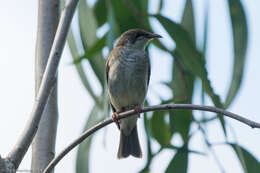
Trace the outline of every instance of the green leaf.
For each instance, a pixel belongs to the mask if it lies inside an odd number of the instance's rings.
[[[88,48],[90,48],[96,43],[98,39],[96,35],[97,27],[97,22],[92,9],[87,5],[85,0],[80,0],[78,11],[79,19],[80,33],[83,47],[84,47],[86,53],[88,50]],[[89,59],[89,62],[98,79],[102,86],[103,87],[104,87],[105,79],[105,69],[104,71],[105,65],[105,60],[102,55],[102,52],[99,52],[99,53],[93,56]]]
[[[106,21],[107,23],[107,15],[106,0],[97,0],[95,4],[94,5],[93,10],[94,8],[94,13],[96,17],[98,25],[98,26],[102,26]]]
[[[94,93],[89,82],[87,77],[83,69],[83,66],[79,63],[74,65],[76,66],[76,69],[77,71],[81,80],[81,81],[86,89],[90,95],[94,100],[99,107],[102,105],[98,98]],[[78,57],[79,54],[77,49],[74,37],[71,31],[70,31],[67,39],[68,43],[72,56],[74,60]]]
[[[189,131],[192,120],[192,112],[188,110],[171,110],[173,111],[169,111],[170,117],[170,126],[172,134],[176,132],[179,132],[185,144],[188,141],[189,137]]]
[[[191,73],[182,71],[184,69],[181,69],[176,59],[175,60],[175,64],[174,62],[173,69],[172,80],[170,84],[172,87],[174,95],[174,102],[177,103],[191,103],[192,99],[194,82],[194,77]],[[188,139],[190,126],[192,121],[192,111],[188,110],[172,110],[168,112],[170,113],[169,114],[171,133],[179,132],[182,137],[183,141],[186,143]]]
[[[143,1],[137,0],[133,0],[129,2],[133,2],[132,3],[134,7],[135,8],[140,12],[147,12],[148,8],[148,2],[150,1],[146,0],[141,0]],[[123,0],[126,1],[130,1],[128,0]]]
[[[209,2],[207,1],[205,1],[206,5],[205,6],[204,23],[203,36],[202,51],[205,56],[207,48],[208,43],[207,45],[208,39],[208,19],[209,13],[208,15],[209,11],[208,13],[209,9],[209,4],[208,6]]]
[[[150,164],[152,163],[153,153],[152,155],[151,142],[151,133],[149,127],[149,122],[147,116],[147,112],[145,112],[143,118],[144,116],[144,127],[146,135],[147,146],[147,150],[146,157],[147,157],[145,166],[144,167],[141,171],[140,169],[140,173],[149,173],[150,168],[149,170]],[[145,106],[147,106],[146,103]]]
[[[181,25],[174,22],[167,18],[160,15],[154,15],[159,21],[174,40],[175,40],[177,53],[182,57],[183,57],[180,61],[183,66],[194,74],[200,77],[203,82],[204,85],[207,92],[212,99],[215,105],[221,107],[221,102],[219,96],[215,94],[211,86],[210,82],[208,78],[208,73],[205,66],[205,61],[202,54],[196,49],[196,47],[193,42],[189,35],[189,34]]]
[[[171,139],[171,136],[169,126],[166,124],[165,119],[166,111],[154,111],[152,117],[150,120],[150,125],[152,136],[163,146],[165,146],[169,144]]]
[[[233,35],[234,58],[233,68],[232,81],[229,87],[229,89],[225,102],[225,108],[227,108],[231,103],[234,99],[238,92],[241,85],[242,79],[244,72],[245,63],[246,59],[246,54],[248,38],[248,33],[246,17],[245,12],[241,3],[240,0],[228,0],[229,7],[229,11],[231,19]]]
[[[116,38],[119,34],[118,31],[118,27],[115,19],[114,10],[112,5],[109,0],[108,3],[109,1],[108,6],[108,23],[110,28],[108,32],[107,43],[108,46],[110,51],[113,49],[113,44]]]
[[[147,13],[147,0],[141,0],[143,1],[137,0],[130,1],[128,0],[111,0],[113,8],[114,8],[115,19],[116,19],[118,26],[120,34],[121,33],[133,28],[144,28],[148,23],[148,17],[145,15],[140,14],[142,13]]]
[[[239,159],[244,170],[244,172],[249,173],[255,173],[259,171],[260,169],[260,162],[250,153],[245,149],[237,144],[231,143],[228,144],[234,149],[234,150],[236,154]]]
[[[68,38],[67,39],[71,54],[73,59],[74,59],[79,56],[78,50],[76,44],[72,31],[70,30],[68,34]]]
[[[171,54],[175,54],[179,55],[176,57],[183,57],[178,59],[178,60],[184,69],[189,71],[195,75],[201,78],[203,86],[206,92],[210,97],[216,107],[222,108],[223,106],[221,102],[220,98],[214,91],[208,78],[208,74],[205,65],[205,59],[202,54],[198,51],[189,34],[182,26],[161,15],[154,15],[162,25],[169,34],[176,44],[176,51]],[[219,116],[220,121],[222,125],[223,129],[226,135],[226,132],[224,120],[222,116]]]
[[[182,18],[182,20],[181,24],[183,27],[189,34],[194,44],[195,44],[195,31],[194,14],[192,2],[191,0],[186,0],[186,2]]]
[[[176,154],[174,156],[167,168],[165,172],[168,173],[185,173],[187,172],[188,162],[188,151],[186,146],[183,148],[178,150]]]
[[[197,50],[192,40],[189,35],[189,34],[181,25],[174,22],[167,18],[160,15],[154,15],[159,21],[174,40],[175,40],[177,53],[183,58],[179,60],[185,69],[183,70],[188,70],[190,71],[201,78],[205,87],[206,91],[212,99],[215,105],[221,107],[221,102],[219,96],[215,94],[212,88],[210,83],[205,65],[205,61],[202,54]]]
[[[89,136],[85,141],[80,144],[77,154],[76,167],[76,172],[79,173],[87,173],[89,172],[89,168],[90,152],[91,144],[93,136]],[[104,114],[102,113],[97,105],[95,105],[89,115],[88,119],[84,128],[84,131],[88,129],[96,124],[100,121],[104,119]]]
[[[205,15],[204,19],[204,23],[203,36],[203,40],[201,48],[204,56],[204,59],[206,59],[206,53],[208,42],[208,18],[209,4],[208,6],[209,2],[207,1],[205,1],[205,8],[204,17]],[[204,105],[205,103],[205,94],[203,86],[203,83],[201,86],[201,104]],[[203,110],[202,115],[202,117],[205,118],[205,113]],[[224,123],[223,124],[224,126]]]
[[[188,71],[186,69],[186,72],[178,61],[178,59],[180,59],[184,57],[180,57],[176,58],[177,54],[175,54],[175,57],[172,72],[172,80],[170,84],[169,85],[173,90],[174,98],[174,102],[177,103],[191,103],[193,94],[194,79],[194,75]],[[190,126],[192,121],[192,112],[189,110],[170,110],[169,114],[171,133],[179,132],[183,139],[184,143],[186,143],[188,139]],[[192,4],[191,0],[187,0],[185,6],[182,19],[181,25],[185,28],[187,29],[187,31],[190,35],[194,43],[195,43],[195,34],[194,17]]]
[[[106,33],[103,37],[96,41],[96,43],[89,48],[88,49],[85,53],[85,54],[75,59],[74,61],[75,65],[76,63],[80,63],[83,59],[91,59],[92,57],[93,56],[102,51],[102,50],[106,45],[107,34]]]
[[[160,0],[157,12],[159,15],[164,5],[164,0]]]

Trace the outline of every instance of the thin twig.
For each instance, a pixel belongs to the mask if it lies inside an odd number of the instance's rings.
[[[60,58],[64,47],[67,36],[72,18],[79,0],[68,0],[61,14],[61,16],[50,53],[45,71],[43,77],[33,108],[24,130],[22,134],[19,138],[16,144],[12,150],[9,154],[7,159],[11,161],[14,165],[16,169],[17,169],[29,147],[36,132],[40,121],[41,117],[43,111],[49,95],[54,83]]]
[[[204,106],[189,104],[165,104],[163,105],[158,105],[146,107],[142,108],[138,113],[142,113],[151,111],[162,110],[180,109],[197,110],[212,112],[224,115],[236,120],[237,120],[253,128],[260,128],[260,123],[255,122],[241,116],[228,111],[226,111],[222,109],[210,106]],[[98,130],[104,127],[113,122],[111,118],[106,120],[105,120],[97,124],[88,130],[86,131],[75,140],[58,155],[53,159],[43,172],[44,173],[49,173],[62,158],[76,146],[89,136],[96,132]],[[120,115],[116,118],[119,120],[130,116],[136,114],[136,110],[131,110],[118,114]]]

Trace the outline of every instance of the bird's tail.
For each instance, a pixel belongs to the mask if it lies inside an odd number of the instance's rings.
[[[137,128],[136,126],[135,126],[132,131],[130,135],[126,136],[123,132],[121,128],[120,133],[120,142],[118,151],[118,155],[117,155],[119,159],[129,157],[127,156],[131,155],[135,157],[140,158],[142,157],[142,153],[138,137]]]

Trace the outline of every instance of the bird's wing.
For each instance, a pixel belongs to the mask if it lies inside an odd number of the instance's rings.
[[[148,87],[150,80],[151,70],[150,57],[149,59],[148,55],[146,55],[148,59],[148,74],[147,87]]]
[[[108,86],[108,80],[109,66],[109,62],[111,58],[110,59],[111,54],[110,54],[106,62],[106,81]]]
[[[106,77],[107,87],[108,85],[108,81],[109,69],[110,63],[112,56],[112,52],[111,52],[106,62]],[[112,104],[110,100],[110,104],[113,112],[116,112],[116,110],[114,106]]]
[[[109,64],[111,60],[112,56],[111,57],[112,52],[111,52],[106,62],[106,79],[107,85],[108,87],[108,82],[109,68],[110,64]],[[116,110],[112,103],[111,104],[111,99],[110,101],[110,105],[112,109],[113,112],[116,112]],[[120,126],[118,122],[116,122],[116,124],[118,128],[119,130],[120,128]]]

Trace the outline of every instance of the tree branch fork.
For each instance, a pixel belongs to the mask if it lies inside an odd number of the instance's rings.
[[[118,120],[129,117],[137,113],[141,113],[154,111],[165,110],[176,110],[180,109],[193,110],[197,110],[211,112],[223,115],[236,120],[253,128],[260,128],[260,123],[250,120],[242,116],[222,109],[211,106],[205,106],[190,104],[164,104],[162,105],[156,105],[152,106],[144,107],[140,110],[137,111],[133,109],[133,110],[126,111],[119,114],[117,118]],[[87,130],[76,139],[70,144],[58,155],[53,159],[45,169],[42,173],[49,173],[58,163],[62,158],[74,148],[82,142],[88,137],[97,131],[106,126],[114,122],[111,118],[105,120],[100,122],[94,126]]]

